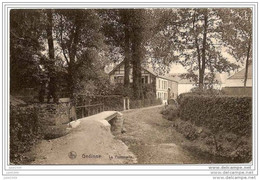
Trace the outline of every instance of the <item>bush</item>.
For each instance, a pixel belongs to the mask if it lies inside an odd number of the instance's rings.
[[[249,97],[216,96],[195,95],[190,93],[183,95],[178,98],[179,104],[179,113],[180,119],[176,120],[174,123],[176,130],[185,136],[189,140],[198,141],[198,147],[201,151],[210,153],[211,154],[229,158],[236,162],[249,162],[252,158],[252,142],[251,138],[252,124],[252,99]],[[193,144],[197,144],[194,141]]]
[[[11,105],[10,108],[10,162],[13,164],[27,164],[30,160],[29,156],[25,156],[25,153],[29,151],[39,140],[44,139],[51,139],[59,137],[64,135],[68,133],[67,126],[67,120],[69,120],[68,114],[68,105],[60,104],[33,104],[29,105],[23,105],[17,106]]]
[[[222,90],[214,89],[200,89],[199,87],[195,87],[193,88],[192,88],[190,93],[194,94],[195,95],[224,95],[224,92]]]
[[[119,96],[115,95],[110,95],[108,96],[104,96],[104,110],[111,110],[118,111],[122,111],[124,106],[123,103],[123,96],[117,95]]]
[[[231,133],[222,133],[224,132],[213,133],[208,129],[203,127],[199,127],[193,124],[189,121],[184,121],[178,118],[173,121],[173,126],[177,132],[181,133],[185,138],[190,141],[186,141],[184,147],[192,150],[192,152],[200,152],[209,154],[210,156],[214,156],[215,161],[213,162],[218,164],[219,160],[226,162],[241,163],[247,163],[251,161],[252,157],[252,147],[251,138],[239,136],[235,134]]]
[[[151,98],[151,99],[135,100],[130,99],[130,109],[140,108],[145,107],[159,105],[163,104],[162,103],[161,99]]]
[[[10,162],[15,164],[19,164],[25,161],[26,159],[27,158],[23,156],[23,153],[28,152],[31,148],[38,140],[42,138],[42,130],[39,125],[38,118],[37,113],[38,115],[38,112],[36,108],[32,106],[26,107],[21,107],[11,106],[10,111]]]
[[[161,111],[161,113],[164,117],[164,118],[169,120],[171,121],[175,120],[178,116],[179,112],[179,108],[178,110],[177,106],[173,105],[170,105],[168,106]]]
[[[180,109],[179,113],[182,120],[187,120],[192,122],[198,126],[203,126],[208,128],[214,132],[221,132],[219,131],[231,132],[238,135],[245,135],[250,136],[252,127],[252,99],[249,97],[242,97],[220,96],[183,96],[180,101],[179,98]]]

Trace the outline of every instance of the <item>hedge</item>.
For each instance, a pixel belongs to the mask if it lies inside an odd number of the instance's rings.
[[[197,126],[201,126],[209,128],[213,133],[222,131],[227,132],[231,132],[238,135],[245,136],[250,136],[252,129],[252,97],[243,97],[221,96],[207,96],[192,95],[188,96],[184,96],[179,99],[180,108],[179,106],[179,115],[182,120],[186,120],[191,122]]]
[[[209,154],[211,158],[206,158],[209,160],[213,160],[214,163],[218,163],[222,162],[227,163],[249,163],[252,159],[252,141],[251,137],[241,136],[228,132],[220,132],[214,133],[207,128],[201,127],[196,126],[189,121],[184,121],[180,119],[175,119],[172,125],[176,131],[182,134],[185,138],[190,140],[185,142],[185,147],[192,151],[192,153],[198,154],[203,157],[205,154]]]
[[[122,111],[124,106],[123,103],[123,96],[116,96],[110,95],[112,96],[105,96],[103,100],[104,104],[104,110]]]
[[[131,100],[130,98],[130,109],[140,108],[145,107],[158,105],[162,104],[162,103],[161,99],[151,98],[151,99],[135,100]]]
[[[36,108],[32,106],[26,107],[19,107],[11,106],[10,111],[10,162],[15,164],[19,164],[25,162],[27,157],[23,156],[23,153],[28,152],[31,148],[38,140],[42,138],[41,130],[39,126],[37,109]]]

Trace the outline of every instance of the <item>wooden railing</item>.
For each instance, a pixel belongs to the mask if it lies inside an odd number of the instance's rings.
[[[102,103],[98,104],[90,105],[80,106],[76,106],[77,118],[81,118],[93,115],[104,111],[104,104]]]
[[[78,97],[76,100],[76,108],[77,118],[81,118],[93,115],[99,113],[103,111],[113,110],[116,111],[120,111],[125,109],[124,102],[124,97],[120,95],[109,95],[103,96],[105,95],[98,95],[92,96],[81,94],[83,95],[78,95]]]

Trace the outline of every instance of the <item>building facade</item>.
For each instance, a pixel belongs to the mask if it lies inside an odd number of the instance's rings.
[[[156,97],[161,99],[164,102],[171,98],[177,98],[178,90],[178,83],[169,76],[170,77],[164,76],[160,76],[155,73],[152,69],[142,67],[141,74],[142,72],[142,83],[145,84],[153,84],[155,89]],[[122,61],[122,62],[109,72],[110,83],[113,84],[123,84],[124,82],[124,61]],[[129,79],[131,84],[133,81],[133,69],[134,68],[130,67]]]
[[[248,73],[247,78],[246,87],[244,87],[245,69],[245,68],[238,72],[227,78],[225,85],[225,86],[223,89],[224,92],[229,95],[243,95],[252,96],[252,87],[253,83],[252,76],[252,65],[251,63],[248,67]]]
[[[183,93],[191,92],[192,89],[198,87],[194,81],[190,78],[191,79],[185,78],[180,77],[180,74],[173,74],[170,76],[172,76],[174,80],[178,82],[178,95],[182,94]],[[215,77],[215,81],[213,85],[213,89],[221,90],[222,86],[222,81],[220,75],[221,74],[216,74]],[[208,81],[204,82],[205,85],[207,85]]]

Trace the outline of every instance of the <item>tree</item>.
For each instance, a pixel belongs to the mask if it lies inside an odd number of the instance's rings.
[[[124,51],[124,62],[125,66],[124,71],[124,86],[127,88],[131,87],[130,86],[130,78],[129,80],[130,70],[131,55],[131,51],[130,30],[129,22],[130,20],[130,11],[126,9],[124,10],[120,10],[119,12],[121,19],[121,20],[124,25],[124,43],[123,47]]]
[[[102,30],[106,38],[105,43],[111,48],[109,48],[111,52],[111,60],[117,62],[121,60],[116,58],[121,56],[124,60],[124,66],[125,64],[124,73],[124,84],[125,88],[130,88],[130,81],[129,77],[131,60],[131,49],[130,34],[131,32],[129,22],[130,22],[131,14],[129,9],[110,9],[106,10],[99,10],[99,14],[103,20]],[[115,55],[114,53],[115,49],[116,49],[120,50]]]
[[[153,12],[152,10],[142,9],[132,9],[130,12],[131,14],[129,22],[130,32],[130,39],[132,46],[131,45],[132,54],[133,76],[133,86],[134,98],[137,99],[141,99],[145,96],[144,95],[142,87],[142,75],[141,73],[142,69],[142,65],[146,59],[147,49],[147,48],[149,41],[153,34],[153,29],[154,25],[153,18]]]
[[[94,52],[100,54],[103,44],[103,37],[100,31],[101,24],[99,16],[95,10],[57,10],[55,16],[56,21],[55,28],[56,32],[57,40],[62,50],[63,55],[66,62],[66,67],[68,74],[68,82],[69,92],[71,99],[74,99],[77,87],[79,81],[78,77],[82,76],[85,72],[79,71],[80,67],[84,65],[86,66],[91,64],[93,56],[89,55]]]
[[[48,75],[50,79],[48,89],[49,89],[48,94],[48,102],[49,102],[51,95],[53,99],[55,103],[56,102],[58,101],[56,92],[57,90],[56,83],[55,79],[56,79],[55,75],[55,71],[54,67],[55,63],[55,55],[53,39],[53,19],[52,10],[50,9],[47,10],[47,17],[46,28],[48,44],[48,54],[49,56],[47,68],[48,70]]]
[[[153,29],[153,33],[152,37],[149,42],[148,41],[149,45],[148,53],[151,58],[151,62],[153,65],[154,70],[159,74],[164,74],[170,70],[170,64],[176,62],[179,58],[178,54],[176,54],[176,51],[181,50],[179,46],[178,47],[179,43],[175,43],[179,40],[178,38],[178,34],[180,30],[180,26],[182,23],[181,19],[178,16],[176,9],[153,9],[154,13],[153,20],[155,24]]]
[[[229,53],[233,55],[237,61],[244,62],[245,62],[245,70],[244,83],[244,87],[246,87],[248,72],[248,65],[251,63],[252,59],[252,10],[249,8],[243,8],[235,9],[231,8],[233,9],[221,9],[220,12],[220,16],[222,17],[223,23],[223,38],[225,42],[225,44],[228,48]]]
[[[44,50],[42,39],[42,37],[44,26],[43,21],[41,14],[41,10],[27,10],[15,9],[10,12],[10,80],[11,93],[19,93],[22,89],[27,88],[37,88],[40,84],[42,73],[40,66],[40,60],[42,56],[41,51]]]
[[[163,28],[155,37],[156,37],[158,41],[158,37],[162,38],[161,42],[166,39],[168,39],[170,43],[165,45],[163,43],[163,52],[153,50],[153,53],[162,58],[168,59],[167,63],[178,62],[188,68],[188,73],[184,76],[193,78],[199,85],[200,89],[204,88],[204,82],[208,77],[208,79],[217,72],[228,72],[237,68],[237,65],[228,61],[229,60],[222,55],[222,39],[221,39],[223,31],[222,24],[222,19],[220,18],[218,9],[212,9],[205,8],[201,9],[178,9],[174,11],[175,15],[173,19],[174,21],[170,20],[164,21]],[[167,16],[167,12],[165,12],[164,18],[172,18],[172,14]]]

